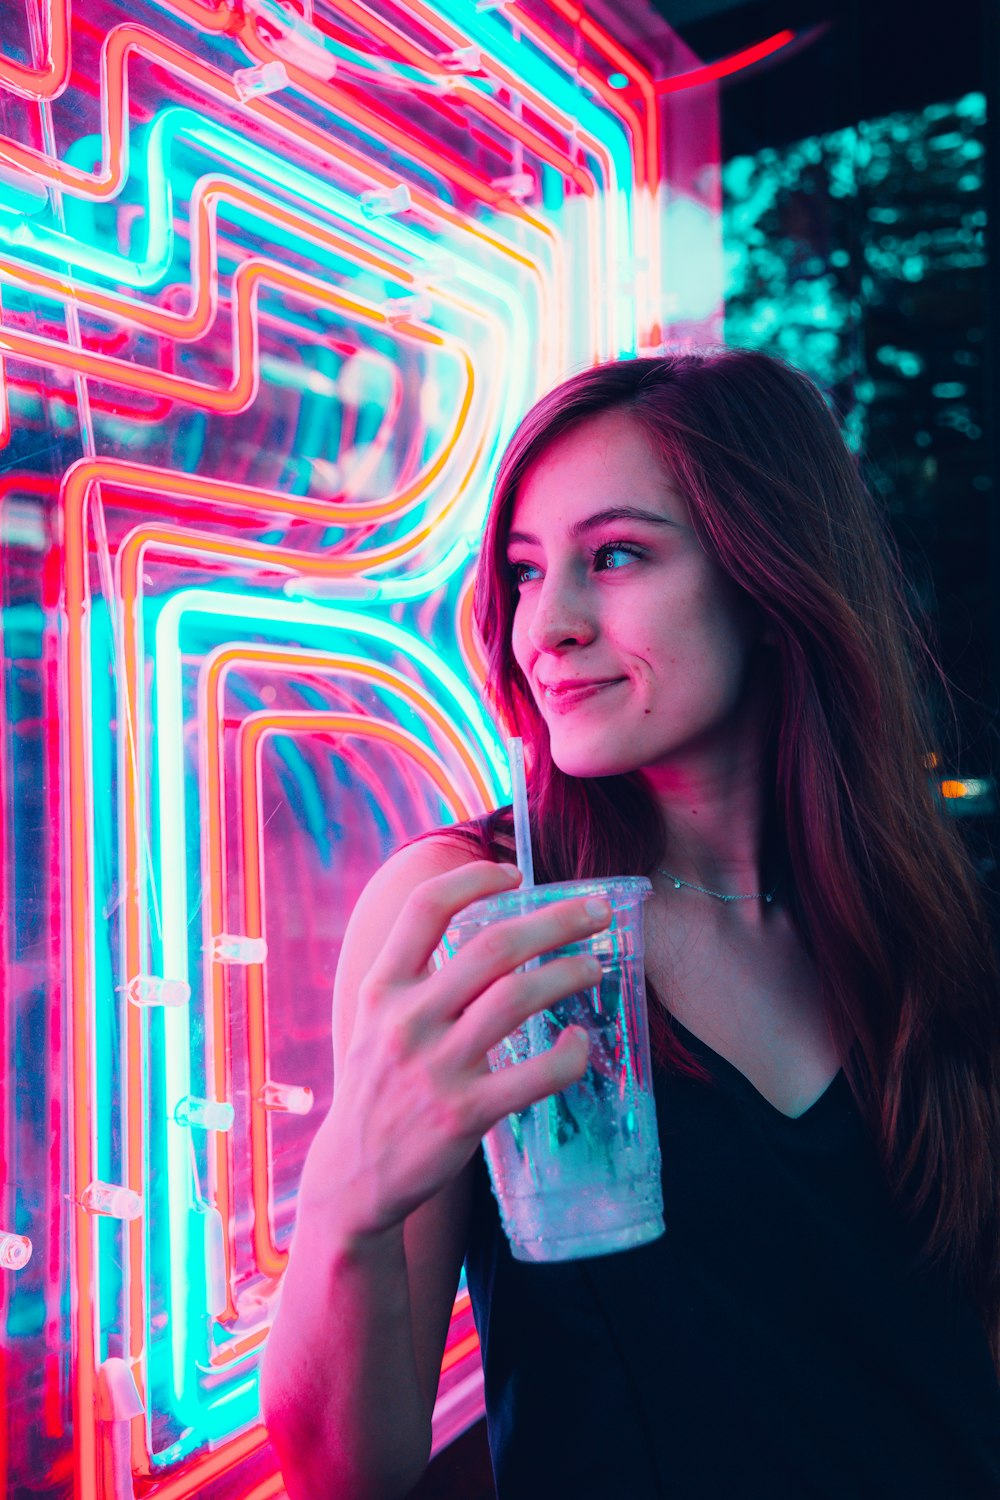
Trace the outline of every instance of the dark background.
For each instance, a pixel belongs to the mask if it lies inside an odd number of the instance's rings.
[[[702,59],[708,61],[725,57],[787,28],[803,34],[815,27],[825,27],[824,35],[792,55],[782,53],[722,82],[723,156],[752,153],[764,146],[791,142],[862,120],[986,89],[985,42],[988,6],[980,0],[957,0],[947,7],[929,0],[702,0],[650,0],[654,8]]]
[[[958,734],[944,749],[943,773],[960,777],[991,775],[996,767],[1000,666],[1000,527],[997,516],[997,352],[1000,347],[1000,303],[990,269],[992,226],[1000,222],[996,96],[1000,61],[999,0],[959,0],[949,7],[918,0],[652,0],[653,6],[705,61],[724,58],[787,28],[799,34],[792,46],[720,84],[723,162],[776,150],[780,159],[793,144],[896,114],[913,127],[917,150],[900,143],[890,171],[875,189],[860,176],[857,195],[831,200],[818,169],[808,191],[788,195],[782,207],[797,236],[813,239],[819,263],[841,249],[856,280],[854,313],[842,331],[847,378],[831,392],[839,408],[849,411],[861,389],[864,402],[861,449],[870,485],[886,506],[906,567],[953,687]],[[982,264],[950,267],[941,255],[917,284],[894,287],[874,269],[883,261],[873,219],[888,203],[899,211],[897,234],[940,233],[973,204],[984,212],[985,226],[976,232]],[[926,165],[915,138],[949,126],[921,125],[920,112],[976,93],[986,96],[980,190],[960,195],[944,181],[939,164]],[[929,392],[956,377],[967,383],[968,431],[947,428]],[[877,352],[902,340],[924,360],[928,379],[906,382],[886,370]]]

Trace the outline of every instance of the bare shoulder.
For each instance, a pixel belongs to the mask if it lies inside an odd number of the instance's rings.
[[[409,844],[395,851],[373,874],[359,899],[359,905],[372,891],[383,895],[396,888],[406,891],[416,882],[475,861],[479,857],[473,847],[444,832],[439,832]]]

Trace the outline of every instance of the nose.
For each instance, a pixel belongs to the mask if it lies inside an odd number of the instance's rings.
[[[536,651],[551,650],[565,644],[587,642],[593,638],[595,627],[592,611],[589,607],[585,589],[576,588],[570,579],[551,572],[545,576],[533,593],[530,603],[526,600],[522,601],[521,609],[527,605],[531,611],[525,634]]]

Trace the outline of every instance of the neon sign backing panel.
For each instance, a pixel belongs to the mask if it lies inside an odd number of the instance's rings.
[[[0,1489],[11,1495],[279,1496],[283,1489],[258,1418],[257,1369],[285,1264],[301,1161],[330,1093],[329,998],[345,920],[370,873],[404,837],[493,807],[509,794],[499,733],[481,705],[482,662],[471,628],[471,577],[496,460],[519,414],[562,374],[598,359],[718,336],[720,278],[715,88],[656,92],[657,78],[691,64],[678,42],[657,72],[576,3],[318,4],[6,0],[0,51],[0,623],[4,683],[0,744],[2,1124],[6,1170],[0,1201],[2,1327]],[[478,1346],[464,1285],[459,1288],[434,1419],[437,1449],[482,1410]]]

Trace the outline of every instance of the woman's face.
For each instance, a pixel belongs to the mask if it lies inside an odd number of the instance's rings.
[[[619,774],[644,767],[677,765],[722,751],[726,760],[739,734],[737,711],[744,702],[750,656],[762,628],[753,605],[704,552],[692,528],[688,506],[638,423],[626,413],[616,410],[591,418],[557,439],[529,470],[516,495],[506,556],[520,581],[512,635],[513,652],[548,726],[553,761],[565,774],[592,777]],[[648,519],[608,515],[624,506],[642,510]],[[596,680],[604,684],[566,693],[571,684]]]

